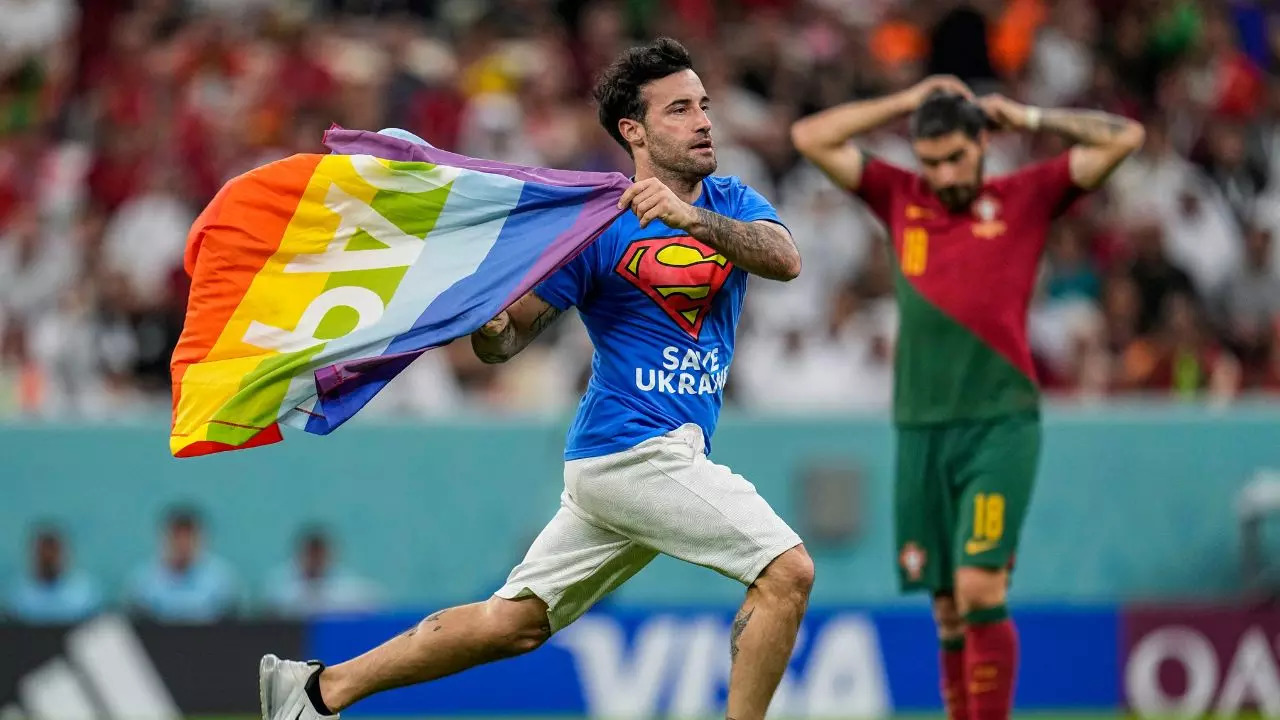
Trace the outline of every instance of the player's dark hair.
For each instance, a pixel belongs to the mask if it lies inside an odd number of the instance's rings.
[[[193,506],[181,505],[170,508],[166,515],[166,525],[171,530],[200,530],[202,524],[199,512]]]
[[[618,128],[618,121],[625,117],[642,123],[647,109],[641,91],[645,84],[692,67],[692,60],[687,49],[673,38],[661,37],[647,45],[630,48],[619,56],[599,77],[593,91],[593,96],[597,104],[599,121],[604,128],[630,155],[632,151]]]
[[[930,94],[913,113],[910,120],[910,135],[915,139],[937,138],[958,131],[973,139],[977,139],[987,123],[987,117],[981,108],[975,103],[959,94],[938,90]]]
[[[52,521],[48,520],[43,520],[32,525],[30,532],[30,537],[33,544],[40,544],[52,542],[61,544],[63,540],[63,533],[60,527]]]
[[[327,548],[330,544],[330,534],[325,527],[319,524],[310,524],[302,527],[299,532],[297,538],[297,543],[300,548],[307,548],[318,546]]]

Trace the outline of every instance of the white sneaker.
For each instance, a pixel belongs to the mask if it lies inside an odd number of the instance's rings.
[[[272,653],[261,658],[259,674],[260,706],[263,720],[318,720],[322,718],[338,718],[338,714],[326,716],[319,713],[311,702],[306,692],[306,684],[310,677],[321,669],[321,664],[283,660]]]

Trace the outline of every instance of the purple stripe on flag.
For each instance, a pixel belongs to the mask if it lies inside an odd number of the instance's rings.
[[[324,143],[333,153],[345,155],[370,155],[388,160],[433,163],[504,175],[522,181],[565,187],[596,186],[613,187],[622,192],[632,182],[620,173],[614,172],[609,173],[550,169],[518,165],[489,160],[477,159],[378,133],[343,129],[335,126],[325,133]]]
[[[355,379],[364,382],[382,380],[389,381],[421,355],[440,346],[387,354],[343,362],[318,369],[313,373],[318,395],[322,397],[336,397],[341,386]]]
[[[610,213],[606,209],[583,211],[571,228],[560,236],[538,259],[504,303],[506,308],[572,260],[603,233],[609,225],[622,211]],[[560,251],[557,246],[576,233],[586,233],[593,223],[600,223],[600,229],[589,235],[583,235],[581,242],[577,243],[572,252],[566,254]]]

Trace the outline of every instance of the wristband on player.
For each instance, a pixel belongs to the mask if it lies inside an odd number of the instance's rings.
[[[1034,106],[1028,106],[1026,109],[1026,123],[1027,129],[1034,132],[1040,128],[1042,117],[1042,112],[1041,108]]]

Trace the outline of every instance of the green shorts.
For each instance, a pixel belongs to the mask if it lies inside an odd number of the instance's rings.
[[[1041,431],[1039,415],[1032,413],[981,421],[898,427],[895,499],[897,561],[903,593],[924,590],[944,594],[952,590],[956,567],[1012,568],[1022,524],[1031,496],[1039,458]]]

